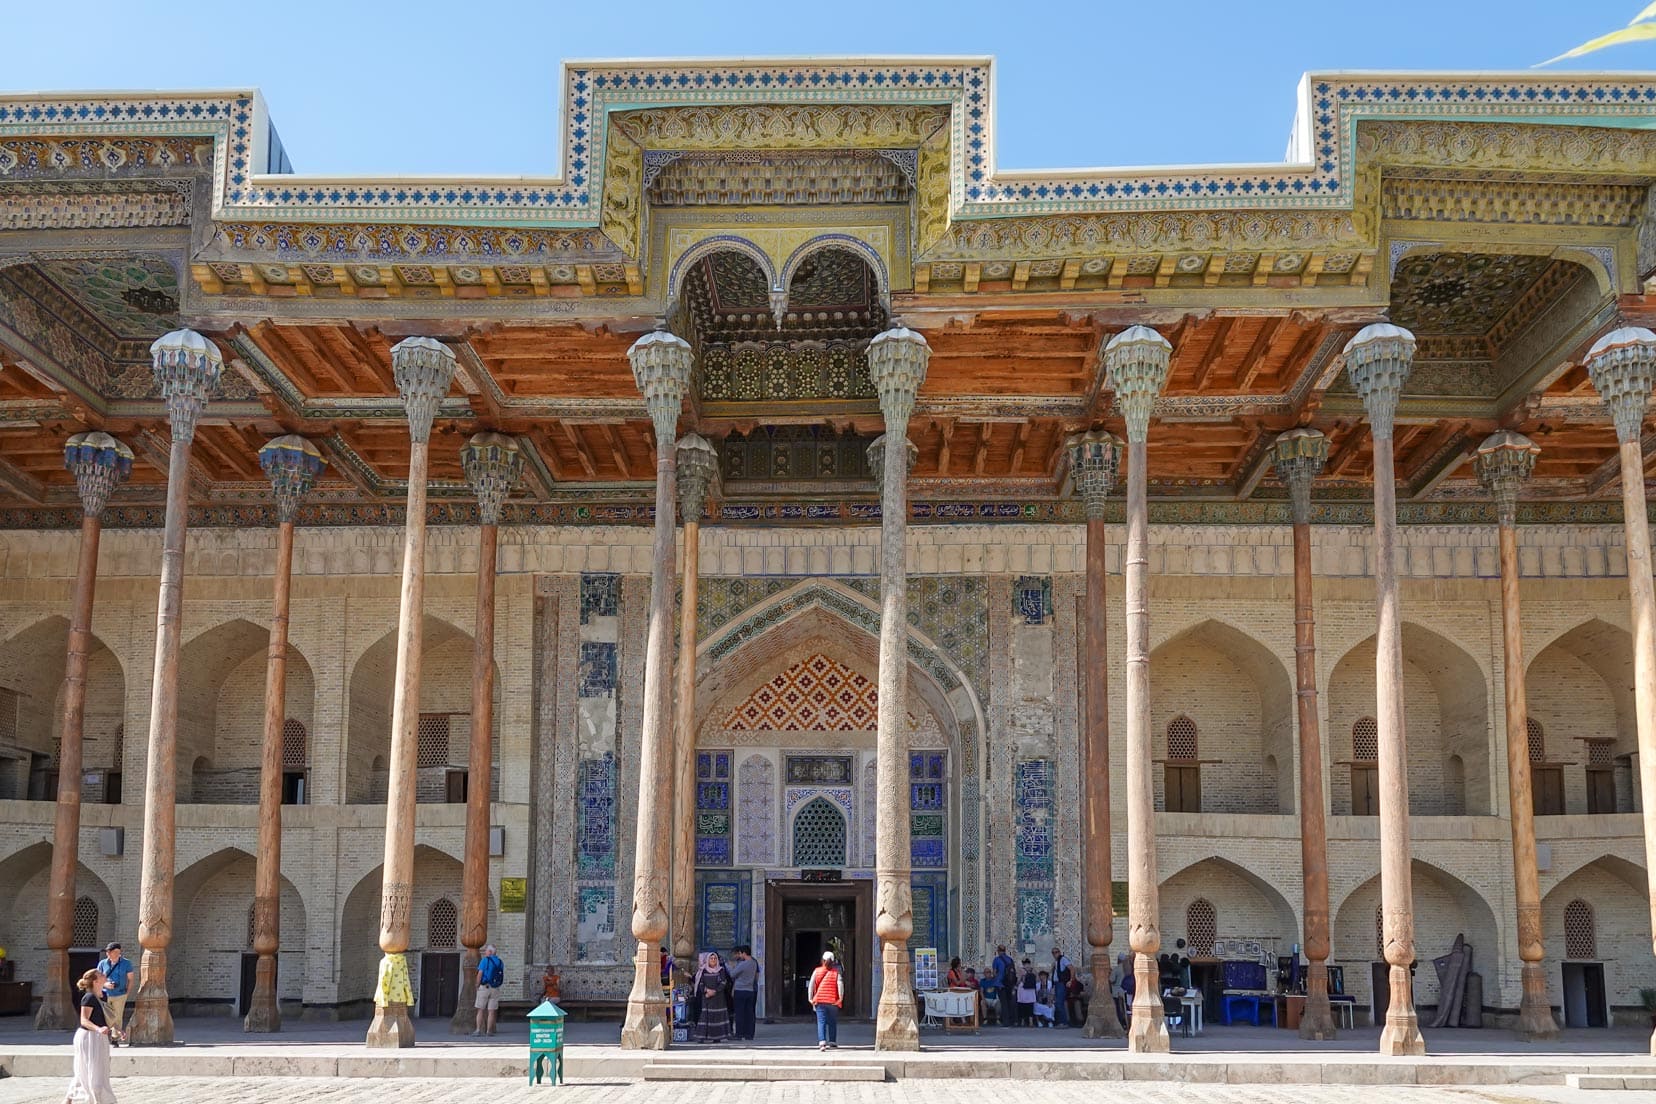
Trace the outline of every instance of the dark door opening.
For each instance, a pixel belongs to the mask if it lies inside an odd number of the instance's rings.
[[[1567,962],[1562,964],[1564,1026],[1574,1028],[1600,1028],[1608,1026],[1608,1011],[1603,963],[1598,962]]]
[[[812,1013],[806,994],[812,972],[821,964],[823,951],[833,950],[840,963],[844,1015],[867,1018],[871,1007],[873,884],[869,881],[808,883],[772,881],[766,885],[766,960],[765,967],[767,1015],[806,1016]]]
[[[419,985],[419,1016],[424,1017],[451,1017],[455,1012],[458,1004],[460,957],[458,952],[442,953],[425,952],[421,954]]]
[[[238,1001],[236,1008],[237,1014],[245,1017],[251,1009],[251,1000],[256,981],[256,967],[258,956],[255,952],[244,951],[241,956]]]
[[[445,780],[445,802],[453,804],[463,804],[467,801],[468,785],[468,773],[464,770],[451,770],[446,771]]]
[[[303,805],[307,803],[307,771],[285,771],[283,775],[281,803],[285,805]]]

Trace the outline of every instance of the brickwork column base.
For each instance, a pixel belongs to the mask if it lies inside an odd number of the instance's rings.
[[[1155,956],[1138,952],[1135,956],[1135,992],[1127,1034],[1128,1051],[1132,1053],[1168,1054],[1172,1048],[1159,987],[1159,968]]]

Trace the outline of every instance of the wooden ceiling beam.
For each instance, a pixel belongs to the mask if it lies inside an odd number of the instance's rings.
[[[1234,378],[1238,389],[1245,391],[1251,390],[1263,368],[1270,345],[1283,325],[1284,318],[1267,318],[1240,363]]]
[[[346,394],[354,394],[358,389],[358,379],[348,366],[338,361],[330,350],[324,347],[326,342],[310,332],[308,328],[296,326],[287,329],[292,338],[290,344],[298,346],[302,351],[308,353],[319,367],[336,382],[340,391]]]
[[[578,429],[574,424],[567,422],[560,422],[562,429],[586,475],[589,480],[596,478],[596,464]]]
[[[951,441],[957,425],[954,419],[944,419],[937,421],[939,441],[936,464],[937,475],[945,475],[949,473]]]
[[[1329,459],[1326,470],[1331,475],[1342,475],[1348,465],[1359,453],[1367,441],[1361,425],[1354,425],[1349,430],[1344,439],[1334,450]]]
[[[268,322],[261,322],[249,331],[249,336],[302,391],[314,396],[324,393],[325,389],[274,325]]]
[[[607,423],[600,426],[609,447],[611,457],[624,479],[632,479],[631,467],[626,456],[624,444],[615,426]]]
[[[1017,475],[1022,468],[1029,437],[1033,427],[1033,420],[1026,420],[1017,427],[1007,470],[1008,475]]]
[[[1216,322],[1214,334],[1196,367],[1191,388],[1197,391],[1201,390],[1215,362],[1223,353],[1226,341],[1235,319],[1231,317],[1223,317]]]
[[[393,373],[389,364],[379,353],[368,339],[367,334],[355,324],[341,327],[345,339],[361,359],[369,371],[371,379],[385,392],[395,394],[397,390]]]
[[[974,473],[980,476],[984,475],[989,452],[990,439],[994,424],[986,422],[979,425],[979,436],[974,457]]]

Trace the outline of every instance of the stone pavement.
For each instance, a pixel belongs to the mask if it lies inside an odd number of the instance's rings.
[[[397,1080],[391,1090],[398,1104],[433,1104],[486,1099],[494,1104],[682,1104],[692,1091],[698,1104],[983,1104],[988,1094],[999,1104],[1191,1104],[1351,1104],[1351,1090],[1334,1087],[1231,1086],[1053,1083],[1037,1081],[996,1082],[990,1095],[981,1081],[951,1080],[882,1084],[760,1083],[700,1085],[605,1082],[569,1084],[558,1088],[447,1078]],[[310,1104],[378,1104],[387,1098],[387,1082],[370,1079],[267,1078],[232,1083],[222,1080],[147,1077],[115,1080],[119,1104],[176,1104],[187,1101],[212,1101],[216,1104],[287,1104],[298,1099]],[[1504,1088],[1499,1090],[1374,1087],[1363,1090],[1363,1104],[1656,1104],[1656,1093],[1622,1092],[1611,1094],[1554,1088]],[[63,1085],[37,1079],[0,1080],[0,1104],[63,1104]]]

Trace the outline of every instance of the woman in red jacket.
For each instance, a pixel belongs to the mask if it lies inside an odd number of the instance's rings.
[[[808,1002],[813,1006],[817,1019],[819,1051],[837,1047],[837,1022],[842,1000],[842,989],[834,953],[826,950],[822,957],[822,964],[812,973],[807,992]]]

